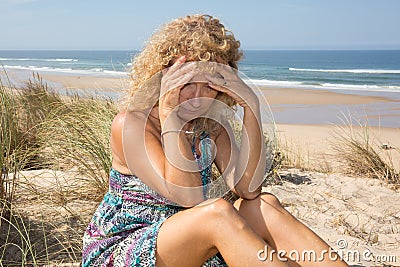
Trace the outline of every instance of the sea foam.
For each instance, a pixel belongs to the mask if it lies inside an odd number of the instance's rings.
[[[354,73],[361,74],[359,73],[374,74],[400,74],[400,70],[379,69],[313,69],[293,68],[289,68],[290,71],[310,72],[322,72],[341,73]]]
[[[78,59],[64,58],[45,59],[43,58],[0,58],[0,62],[3,61],[30,61],[47,62],[78,62]]]
[[[325,90],[323,89],[334,90],[368,91],[385,92],[393,92],[400,93],[400,86],[391,86],[371,85],[365,84],[361,85],[347,84],[323,83],[295,82],[297,81],[280,81],[260,79],[247,79],[246,81],[249,85],[262,86],[267,86],[281,88],[293,88],[310,89],[314,89]]]
[[[64,73],[80,75],[94,75],[115,76],[128,76],[127,72],[117,71],[112,71],[104,70],[101,68],[97,68],[85,70],[81,69],[63,68],[42,67],[34,66],[18,66],[20,65],[14,66],[4,65],[5,70],[6,69],[24,70],[35,71],[48,72],[59,73]]]

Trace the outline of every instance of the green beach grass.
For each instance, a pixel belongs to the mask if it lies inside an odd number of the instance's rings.
[[[39,75],[35,74],[20,88],[15,88],[7,79],[0,84],[1,128],[0,144],[2,153],[0,157],[1,172],[0,189],[0,245],[0,266],[19,266],[30,265],[39,266],[53,262],[80,262],[81,236],[91,213],[108,188],[108,175],[111,165],[109,139],[111,122],[117,111],[116,105],[112,100],[99,97],[71,95],[63,96],[53,92],[42,80]],[[43,186],[43,180],[39,174],[38,183],[32,182],[32,173],[50,169],[54,178]],[[85,201],[87,217],[83,218],[77,208],[73,206],[74,201]],[[39,210],[34,214],[21,214],[21,207],[26,208],[28,203]],[[60,173],[68,173],[68,177],[61,178]],[[53,215],[49,218],[49,213]]]

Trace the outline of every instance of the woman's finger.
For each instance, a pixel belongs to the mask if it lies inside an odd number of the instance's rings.
[[[161,83],[161,93],[177,88],[181,88],[186,84],[190,82],[195,75],[197,75],[198,71],[197,69],[196,71],[195,65],[189,63],[194,63],[192,62],[184,64],[190,64],[177,70],[173,73],[171,73],[168,75],[163,76]]]
[[[170,102],[172,99],[172,102],[178,102],[179,98],[180,90],[179,88],[172,88],[166,92],[164,92],[161,96],[160,94],[160,99],[168,99]]]
[[[160,111],[163,110],[172,110],[179,105],[179,101],[180,89],[178,88],[172,88],[172,89],[168,91],[161,95],[159,99]]]
[[[169,68],[167,69],[172,69],[172,70],[176,68],[177,68],[181,67],[179,66],[185,63],[186,61],[186,56],[184,55],[180,57],[173,63],[173,65]]]
[[[170,75],[175,72],[181,68],[186,65],[186,56],[182,56],[176,60],[173,64],[173,65],[163,70],[162,71],[163,76],[166,75],[164,76]]]
[[[216,72],[220,73],[223,77],[228,77],[237,76],[237,70],[227,65],[218,63],[216,65]]]
[[[209,87],[210,87],[215,90],[220,92],[225,93],[230,96],[234,98],[238,97],[237,96],[232,90],[227,87],[212,83],[213,82],[210,82],[208,83]]]
[[[207,80],[213,84],[216,85],[223,87],[225,87],[227,86],[227,82],[223,77],[219,75],[217,76],[209,74],[206,74],[204,75]]]
[[[169,80],[162,83],[161,90],[161,95],[166,93],[172,90],[177,89],[179,93],[179,90],[192,79],[193,75],[192,73],[187,73],[185,74],[180,76],[179,80]]]
[[[179,79],[181,76],[186,74],[187,73],[194,72],[194,71],[196,68],[194,62],[187,62],[189,63],[180,64],[178,67],[180,68],[175,68],[168,71],[166,75],[163,76],[163,78],[171,80]]]
[[[166,68],[161,71],[162,75],[166,75],[168,71],[173,70],[179,68],[179,66],[186,62],[186,56],[182,56],[178,58],[170,67]]]

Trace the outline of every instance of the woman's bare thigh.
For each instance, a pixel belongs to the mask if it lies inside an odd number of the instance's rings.
[[[257,257],[259,251],[268,245],[251,227],[238,212],[232,204],[222,199],[209,200],[208,204],[194,207],[184,211],[179,212],[168,219],[161,226],[157,241],[156,260],[156,266],[200,266],[209,258],[214,255],[219,251],[229,266],[288,266],[286,263],[277,261],[271,262],[262,262]]]
[[[157,240],[156,257],[156,263],[157,267],[168,266],[200,266],[209,258],[217,253],[218,251],[212,243],[212,239],[210,237],[210,229],[208,228],[207,207],[205,206],[191,208],[177,213],[167,219],[160,228]]]

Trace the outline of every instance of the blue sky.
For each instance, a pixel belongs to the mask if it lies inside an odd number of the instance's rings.
[[[127,50],[140,49],[144,42],[159,25],[180,16],[196,13],[206,13],[219,17],[241,42],[243,49],[400,49],[400,0],[263,0],[248,1],[230,0],[211,0],[195,1],[173,0],[166,1],[102,0],[0,0],[0,50],[20,49],[113,50]]]

